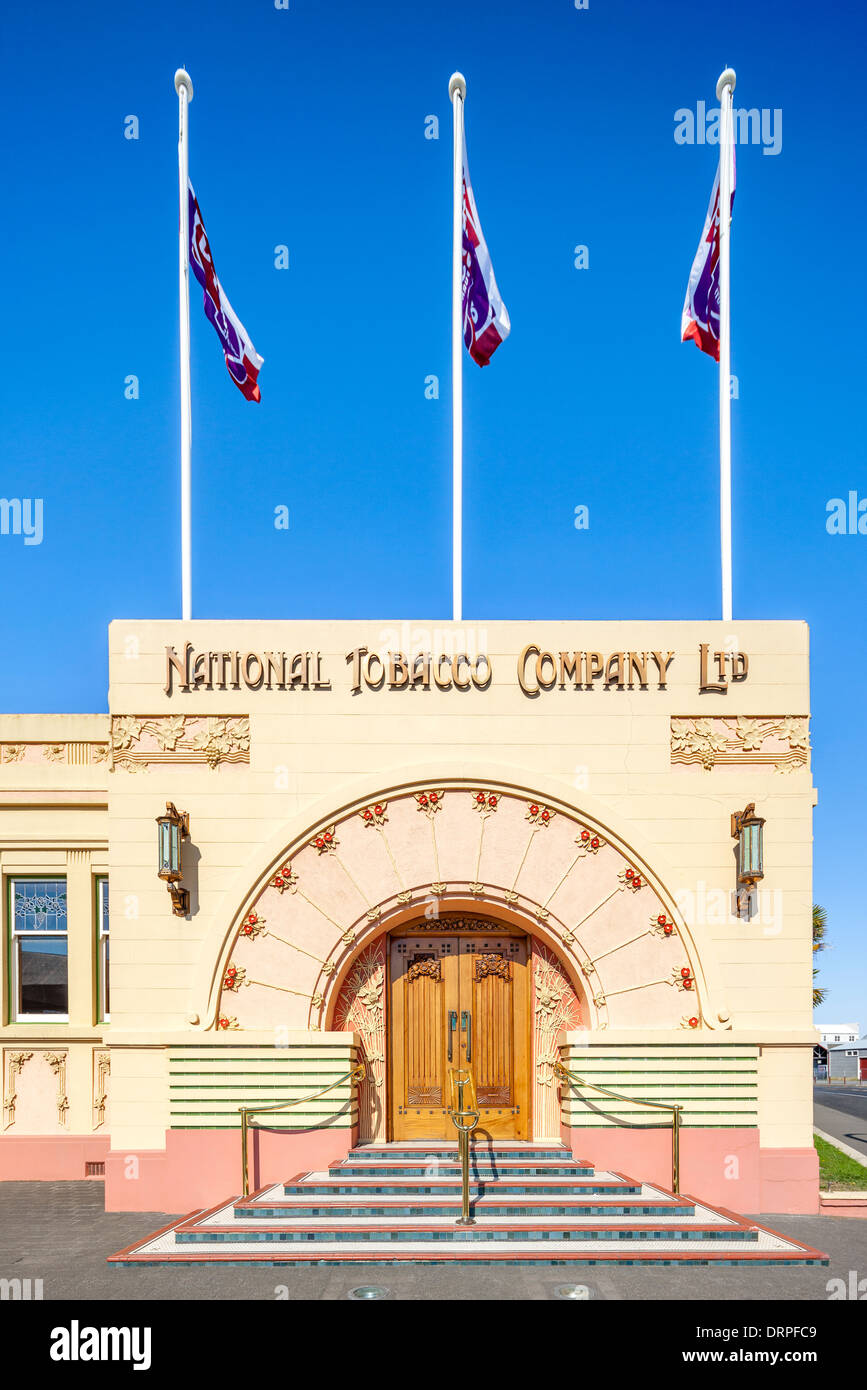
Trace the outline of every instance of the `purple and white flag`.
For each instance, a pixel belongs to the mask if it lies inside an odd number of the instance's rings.
[[[232,308],[216,274],[208,239],[191,181],[188,186],[189,261],[195,275],[203,289],[205,314],[213,325],[222,345],[228,372],[247,400],[259,402],[260,392],[257,382],[258,373],[264,360],[256,351],[248,334]]]
[[[690,273],[682,314],[682,342],[692,338],[701,351],[719,360],[720,308],[719,262],[720,256],[720,171],[718,166],[702,235]],[[734,144],[732,143],[731,194],[729,217],[733,208],[736,172]]]
[[[508,312],[498,290],[489,253],[481,227],[468,170],[466,143],[464,138],[463,153],[463,177],[462,296],[464,340],[471,357],[481,366],[487,365],[497,347],[503,342],[510,332],[510,321]]]

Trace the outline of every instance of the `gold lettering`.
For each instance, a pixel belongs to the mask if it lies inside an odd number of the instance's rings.
[[[606,667],[604,685],[606,689],[615,683],[619,689],[624,689],[624,675],[625,653],[617,652],[609,656]],[[612,672],[612,667],[616,672],[616,677]]]
[[[523,692],[529,696],[534,696],[539,693],[538,686],[534,687],[527,686],[526,679],[526,666],[529,659],[533,654],[538,656],[540,649],[535,645],[529,645],[523,649],[518,659],[517,669],[517,673],[519,684]]]
[[[713,683],[710,679],[708,671],[708,655],[709,649],[708,644],[700,644],[700,693],[727,693],[727,685],[723,683]]]
[[[272,689],[272,679],[274,680],[278,689],[286,689],[286,658],[285,653],[264,652],[266,664],[265,684],[268,689]]]
[[[473,665],[472,680],[477,689],[486,689],[490,683],[492,678],[492,667],[486,654],[480,654],[475,659]],[[480,663],[484,663],[486,673],[484,679],[479,676],[479,667]]]
[[[459,671],[462,664],[470,668],[470,658],[465,654],[459,654],[452,659],[451,666],[451,670],[453,683],[456,689],[463,690],[468,690],[470,687],[470,677],[469,673],[464,681],[459,680]]]
[[[406,662],[402,653],[390,653],[389,662],[389,686],[394,689],[403,689],[409,684],[409,673]]]
[[[447,690],[451,688],[451,678],[449,674],[444,682],[440,679],[442,672],[442,662],[449,662],[449,670],[450,668],[450,662],[447,654],[441,654],[433,667],[433,678],[436,685],[443,690]]]
[[[352,665],[352,678],[351,693],[358,694],[361,690],[361,659],[366,654],[368,649],[365,647],[360,647],[346,654],[345,659],[346,663]]]
[[[731,653],[732,673],[731,679],[738,682],[746,679],[749,672],[749,656],[745,653]]]
[[[594,680],[600,678],[604,673],[605,668],[604,659],[601,653],[597,652],[587,652],[585,660],[586,676],[586,682],[585,689],[592,689]]]
[[[633,674],[638,677],[639,684],[642,689],[647,687],[647,652],[639,654],[630,650],[628,654],[628,664],[627,671],[629,688],[633,689]]]
[[[385,667],[379,655],[375,652],[371,652],[367,656],[364,666],[364,679],[369,688],[378,689],[383,685],[385,678]],[[374,661],[379,668],[379,673],[375,678],[372,673]]]
[[[243,665],[244,681],[248,688],[253,689],[258,689],[262,684],[264,677],[264,666],[261,658],[257,652],[249,652],[245,655]],[[251,675],[251,663],[255,663],[257,674],[254,676]]]
[[[173,671],[178,677],[178,683],[181,690],[188,692],[190,688],[189,662],[192,649],[192,644],[188,641],[185,645],[183,658],[179,658],[173,646],[166,646],[165,650],[166,658],[166,683],[163,689],[167,695],[171,695],[173,683]]]
[[[658,688],[661,690],[667,688],[667,677],[668,669],[674,658],[674,653],[668,652],[667,657],[664,659],[660,651],[654,651],[650,654],[657,666],[659,675]]]
[[[430,653],[424,652],[414,656],[412,660],[412,672],[410,684],[412,689],[419,685],[425,689],[430,689],[431,667]],[[421,670],[418,669],[421,662]]]
[[[549,690],[557,683],[557,664],[552,654],[546,651],[538,654],[536,664],[536,678],[538,686],[542,689]],[[552,670],[552,674],[550,678],[546,679],[544,673],[546,663],[550,663]]]
[[[581,668],[583,652],[575,652],[569,653],[561,651],[559,655],[559,685],[563,689],[567,680],[571,680],[576,689],[580,688],[581,678]]]

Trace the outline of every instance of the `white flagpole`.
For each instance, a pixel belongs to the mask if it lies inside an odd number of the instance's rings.
[[[730,261],[731,185],[733,137],[732,124],[732,96],[736,81],[736,73],[727,67],[718,79],[716,93],[720,103],[720,335],[719,378],[720,450],[720,520],[722,587],[722,619],[732,621],[732,531],[730,343]]]
[[[182,616],[184,621],[191,619],[191,411],[188,200],[188,106],[193,97],[193,86],[188,73],[183,68],[176,71],[174,80],[179,102],[179,286],[180,316],[181,476],[181,550],[182,572]]]
[[[452,291],[452,405],[453,427],[453,622],[462,621],[462,380],[463,358],[462,270],[463,210],[463,138],[466,83],[462,74],[456,71],[449,80],[449,95],[453,105],[454,127],[453,166],[453,268]]]

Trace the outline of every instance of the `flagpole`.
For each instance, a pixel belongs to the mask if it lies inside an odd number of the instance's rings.
[[[727,67],[717,81],[716,92],[720,105],[720,294],[719,387],[720,441],[720,520],[722,587],[722,619],[732,621],[732,526],[731,439],[730,302],[730,250],[732,142],[732,96],[736,81],[736,73]]]
[[[188,156],[188,106],[193,97],[193,86],[188,73],[182,68],[175,72],[174,83],[179,103],[179,281],[180,327],[180,408],[181,436],[181,557],[182,579],[182,616],[184,621],[191,619],[191,402],[190,357]]]
[[[456,71],[449,80],[449,95],[452,102],[454,119],[453,168],[452,349],[453,497],[453,622],[462,621],[462,380],[463,358],[462,272],[463,214],[463,110],[467,84],[462,74]]]

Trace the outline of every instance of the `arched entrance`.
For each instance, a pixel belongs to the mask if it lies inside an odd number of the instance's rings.
[[[605,826],[562,802],[543,801],[517,788],[447,781],[434,788],[409,787],[348,807],[305,832],[273,860],[246,896],[225,936],[203,1025],[278,1034],[291,1040],[296,1029],[310,1077],[316,1076],[317,1050],[308,1040],[321,1031],[358,1033],[369,1070],[357,1101],[360,1138],[379,1141],[417,1129],[430,1139],[442,1124],[444,1068],[451,1037],[453,1061],[466,1055],[492,1063],[483,1081],[490,1123],[535,1140],[560,1133],[555,1072],[558,1037],[565,1029],[696,1029],[726,1026],[727,1015],[708,1016],[706,979],[689,929],[648,863]],[[459,917],[484,927],[454,928]],[[491,952],[491,932],[501,948]]]
[[[443,907],[428,897],[426,907],[405,907],[391,917],[386,928],[359,952],[338,989],[326,1026],[358,1033],[368,1074],[359,1091],[359,1136],[362,1141],[453,1139],[454,1130],[447,1115],[449,1066],[471,1066],[482,1111],[481,1132],[500,1139],[558,1138],[560,1121],[554,1064],[560,1034],[588,1024],[588,1006],[583,990],[564,959],[515,908],[492,911],[474,901],[457,899]]]

